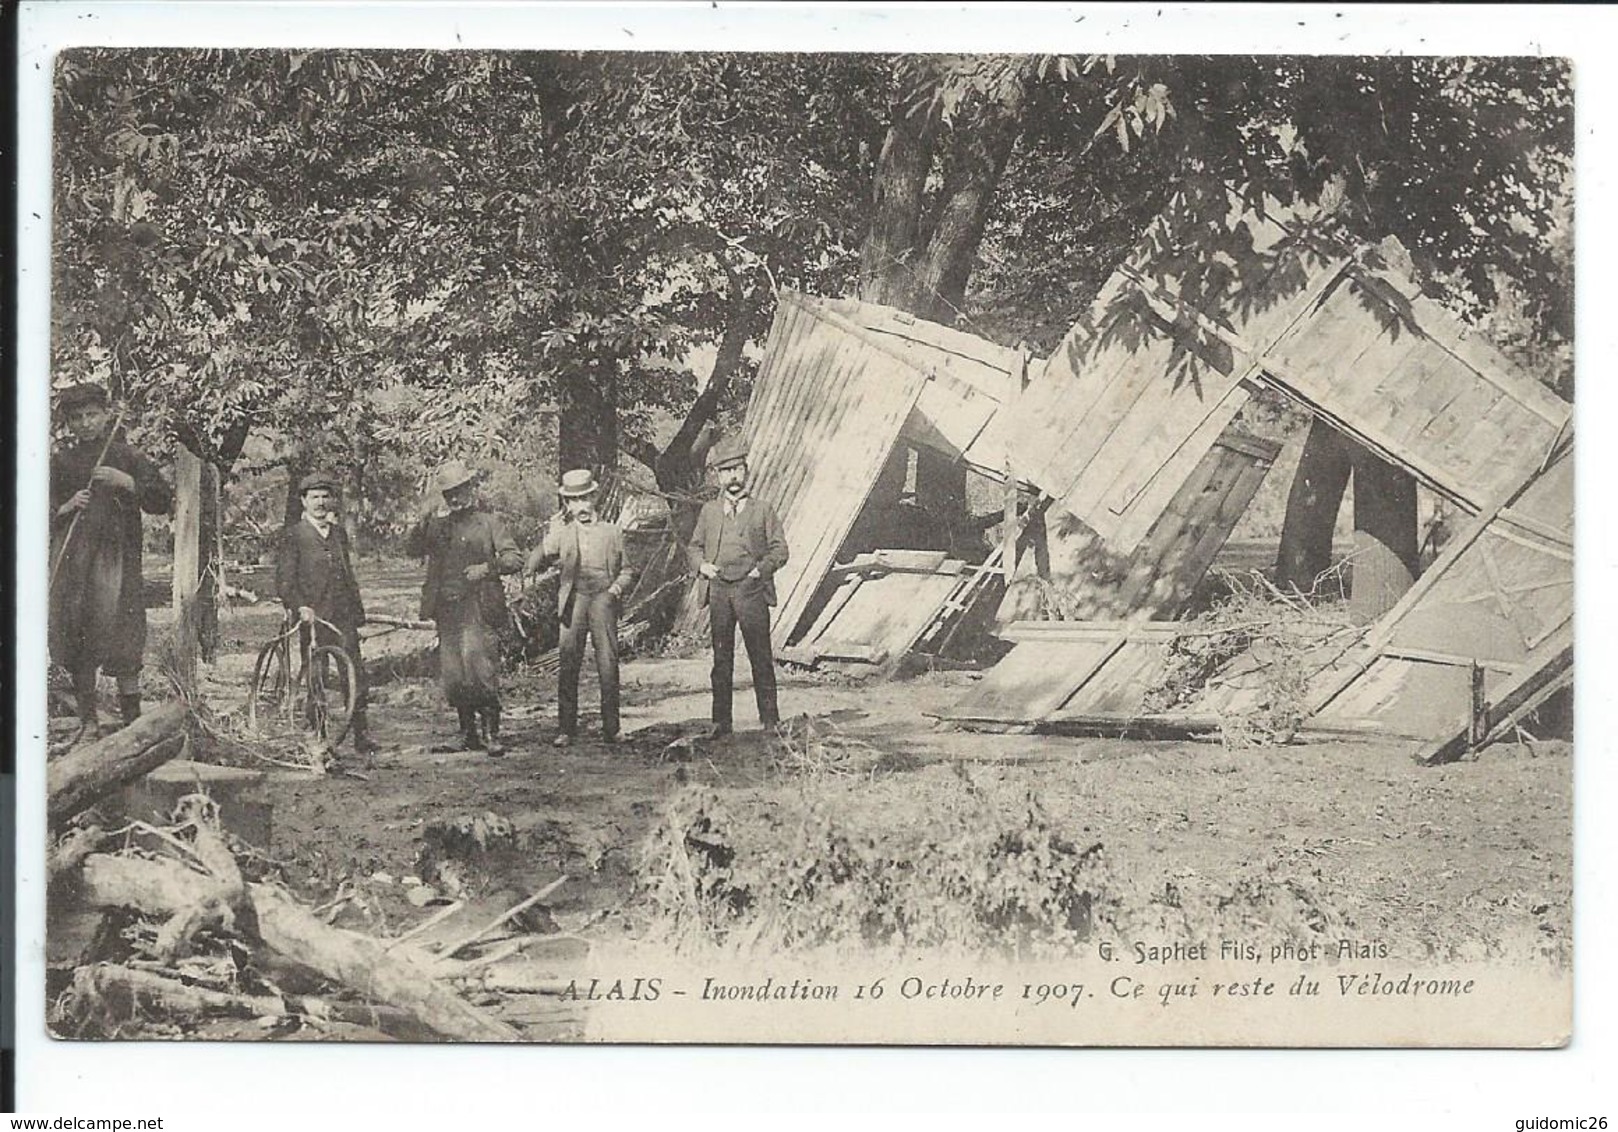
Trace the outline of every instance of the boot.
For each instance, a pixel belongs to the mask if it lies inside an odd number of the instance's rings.
[[[133,693],[119,693],[119,707],[124,727],[128,726],[141,716],[141,698],[139,692]]]
[[[500,720],[501,716],[500,707],[485,708],[483,715],[486,735],[486,749],[489,756],[498,757],[505,755],[505,748],[500,737]]]
[[[456,753],[466,751],[484,749],[474,710],[469,707],[457,706],[457,711],[461,733],[459,739],[433,746],[431,750],[435,753]]]
[[[75,675],[73,680],[75,697],[81,722],[81,739],[93,740],[99,737],[98,702],[98,694],[95,674],[91,672],[90,676]]]
[[[362,714],[357,714],[353,720],[352,733],[352,740],[355,751],[360,754],[369,755],[374,754],[380,750],[380,745],[370,736],[367,718]]]

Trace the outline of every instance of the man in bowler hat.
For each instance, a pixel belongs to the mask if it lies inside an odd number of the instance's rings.
[[[142,514],[167,514],[173,499],[173,489],[156,464],[114,433],[114,423],[105,389],[95,384],[78,384],[63,391],[57,405],[72,438],[50,460],[51,562],[49,605],[49,642],[52,659],[71,673],[84,738],[99,735],[97,679],[100,670],[117,680],[119,712],[126,726],[140,715],[140,678],[146,634],[142,568]]]
[[[578,687],[586,635],[593,643],[600,694],[603,738],[611,744],[620,740],[619,649],[617,622],[622,600],[634,578],[625,558],[623,538],[617,525],[599,518],[595,510],[600,487],[588,468],[564,472],[559,491],[563,505],[561,513],[552,519],[541,542],[528,559],[527,572],[532,574],[550,561],[559,564],[560,665],[558,695],[560,729],[553,745],[567,746],[577,733]]]
[[[300,639],[306,650],[311,644],[338,645],[354,660],[355,704],[352,726],[354,749],[366,755],[379,749],[369,733],[367,704],[368,691],[358,629],[366,618],[357,579],[352,565],[348,536],[337,515],[338,481],[332,473],[317,470],[304,476],[299,485],[302,516],[284,530],[276,565],[277,588],[284,606],[302,625]],[[316,624],[317,619],[336,627],[335,639],[331,629]]]
[[[760,722],[768,729],[779,723],[775,669],[770,635],[771,609],[777,602],[773,576],[789,559],[782,523],[772,507],[749,493],[746,445],[738,439],[728,438],[714,447],[710,460],[720,486],[719,496],[702,506],[688,549],[688,557],[699,578],[699,600],[709,608],[713,652],[712,685],[712,717],[715,736],[732,732],[733,675],[736,631],[739,625],[751,668]]]
[[[407,552],[426,559],[427,571],[421,602],[421,618],[436,621],[438,631],[440,679],[449,703],[457,712],[461,733],[459,741],[435,750],[486,750],[491,757],[503,755],[499,685],[499,631],[508,615],[501,575],[515,573],[521,566],[520,553],[500,519],[476,504],[475,473],[459,460],[450,460],[438,471],[436,497],[430,493],[406,542]]]

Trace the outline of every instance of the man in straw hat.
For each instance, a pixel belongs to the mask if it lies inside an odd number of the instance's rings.
[[[558,696],[560,730],[553,744],[566,747],[576,736],[578,720],[578,686],[586,634],[593,642],[600,693],[603,738],[610,743],[620,740],[619,649],[617,621],[623,598],[634,578],[625,558],[622,534],[617,525],[599,518],[595,510],[600,486],[589,469],[566,471],[561,480],[562,512],[550,522],[542,541],[530,556],[526,569],[531,574],[553,560],[559,567],[560,666]]]
[[[368,695],[359,632],[366,616],[351,556],[348,536],[338,517],[339,481],[333,473],[319,469],[304,476],[298,485],[302,516],[284,530],[276,564],[277,589],[284,606],[303,626],[300,637],[304,644],[337,644],[354,661],[355,705],[351,733],[355,749],[362,754],[375,753],[377,745],[369,734],[367,703]],[[319,625],[316,620],[328,622],[337,632]]]
[[[746,444],[738,439],[728,438],[715,446],[709,460],[720,486],[719,497],[703,504],[687,550],[692,567],[699,576],[699,600],[709,608],[713,652],[712,685],[712,717],[715,735],[730,734],[732,727],[733,674],[736,630],[739,625],[752,673],[760,722],[768,729],[779,724],[775,670],[770,636],[771,608],[777,601],[773,576],[789,559],[782,523],[771,506],[749,494]]]
[[[491,757],[503,755],[499,685],[499,631],[508,615],[501,575],[516,573],[522,564],[519,551],[499,519],[476,503],[475,474],[458,458],[443,465],[436,477],[437,492],[425,498],[418,521],[407,538],[407,552],[426,559],[426,575],[421,602],[421,617],[438,623],[440,677],[447,699],[457,712],[461,733],[458,741],[435,749],[440,750],[486,750]]]
[[[142,513],[165,514],[171,506],[174,491],[156,464],[118,436],[105,389],[95,384],[77,384],[62,391],[57,406],[72,439],[51,456],[50,487],[52,549],[49,600],[49,642],[52,659],[71,674],[84,736],[98,736],[97,670],[116,678],[122,722],[127,725],[140,715],[140,678],[146,634],[142,568]]]

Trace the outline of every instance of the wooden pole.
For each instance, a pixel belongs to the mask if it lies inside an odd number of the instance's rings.
[[[1018,492],[1017,470],[1015,466],[1015,436],[1008,430],[1005,457],[1005,495],[1001,563],[1008,589],[1015,578],[1017,567],[1017,547],[1020,531],[1017,520]],[[1014,371],[1011,375],[1006,400],[999,412],[1010,420],[1026,382],[1028,361],[1028,353],[1025,346],[1020,346]]]
[[[82,510],[75,513],[68,526],[54,560],[48,581],[48,594],[54,592],[54,587],[71,541],[83,514]],[[92,470],[92,479],[85,486],[87,490],[94,488],[93,472],[101,466],[123,422],[125,410],[120,408],[107,434]]]
[[[174,539],[172,595],[174,614],[174,656],[183,688],[195,687],[198,646],[196,605],[201,558],[201,526],[203,471],[201,459],[181,446],[176,459],[176,507],[173,525]]]

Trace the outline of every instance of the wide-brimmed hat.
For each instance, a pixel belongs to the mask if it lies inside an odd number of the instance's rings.
[[[590,469],[574,469],[566,472],[562,475],[559,487],[559,494],[564,498],[580,498],[596,494],[600,487]]]
[[[717,443],[709,453],[708,461],[713,470],[722,470],[733,465],[745,463],[749,457],[745,441],[739,437],[727,437]]]
[[[329,471],[317,470],[307,474],[300,480],[299,487],[300,495],[314,489],[323,488],[333,491],[338,490],[339,485],[337,477]]]
[[[66,413],[85,405],[94,405],[107,406],[110,400],[107,390],[101,385],[94,383],[79,383],[64,388],[58,395],[58,405],[61,412]]]
[[[472,482],[477,474],[459,459],[451,459],[441,466],[437,474],[437,486],[440,492],[446,493]]]

